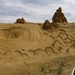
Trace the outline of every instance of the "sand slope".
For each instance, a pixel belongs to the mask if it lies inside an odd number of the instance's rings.
[[[32,23],[29,23],[25,24],[0,24],[0,75],[54,75],[58,74],[58,68],[62,60],[66,62],[64,67],[63,68],[64,72],[63,70],[62,75],[70,75],[72,70],[75,65],[75,59],[74,61],[75,53],[75,24],[73,23],[65,24],[67,23],[61,24],[58,25],[60,26],[56,29],[52,29],[47,31],[46,30],[42,30],[42,25]]]

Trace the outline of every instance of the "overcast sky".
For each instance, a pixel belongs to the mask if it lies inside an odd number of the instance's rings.
[[[75,0],[0,0],[0,23],[5,22],[6,24],[6,22],[10,23],[8,22],[12,23],[15,22],[17,18],[19,18],[23,17],[26,21],[33,22],[43,22],[47,19],[51,21],[50,22],[52,21],[52,17],[54,13],[58,7],[62,7],[62,10],[69,22],[75,22]]]

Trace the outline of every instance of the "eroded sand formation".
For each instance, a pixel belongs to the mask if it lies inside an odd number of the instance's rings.
[[[60,23],[64,23],[64,22],[68,23],[68,22],[64,14],[63,12],[62,14],[62,9],[63,8],[59,7],[54,14],[52,18],[52,22],[55,23],[59,22]]]
[[[23,19],[25,18],[20,18],[18,19],[17,19],[15,23],[18,23],[23,24],[27,22]]]
[[[50,20],[46,20],[44,23],[42,28],[45,30],[50,29],[54,28],[53,27],[49,21]]]

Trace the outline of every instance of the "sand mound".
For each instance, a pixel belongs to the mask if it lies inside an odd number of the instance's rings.
[[[61,7],[59,7],[54,14],[52,20],[53,23],[58,23],[56,22],[63,23],[65,22],[68,23],[66,18],[62,12],[62,11]]]
[[[20,18],[18,19],[17,19],[15,23],[18,23],[23,24],[27,22],[23,19],[25,18]]]
[[[48,55],[54,53],[55,53],[55,52],[52,47],[46,47],[45,50]]]
[[[53,27],[49,21],[50,20],[46,20],[44,23],[42,28],[45,30],[50,29],[54,28]]]

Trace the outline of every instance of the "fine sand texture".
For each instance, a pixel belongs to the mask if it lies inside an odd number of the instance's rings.
[[[75,66],[75,23],[58,23],[56,25],[58,24],[58,27],[56,28],[51,29],[47,30],[43,30],[42,28],[43,24],[37,23],[32,23],[28,22],[30,23],[20,24],[10,24],[12,23],[6,24],[7,23],[0,24],[0,75],[71,75],[72,71]]]

